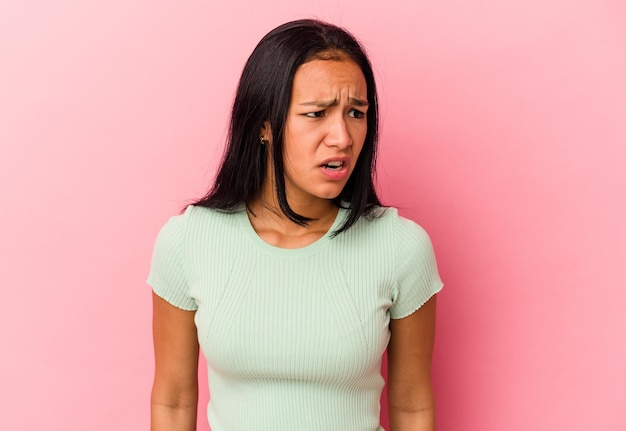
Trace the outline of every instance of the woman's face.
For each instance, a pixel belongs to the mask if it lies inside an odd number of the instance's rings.
[[[292,94],[285,127],[284,153],[283,153],[286,190],[289,201],[312,204],[315,200],[326,200],[335,198],[340,194],[355,167],[367,133],[367,121],[366,113],[368,108],[366,80],[359,66],[352,61],[347,60],[314,60],[300,66],[294,76]]]

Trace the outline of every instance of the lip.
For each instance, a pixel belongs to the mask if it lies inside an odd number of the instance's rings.
[[[331,162],[336,161],[340,161],[344,163],[344,167],[349,166],[350,164],[350,157],[346,156],[342,157],[334,157],[323,160],[319,165],[320,167]]]
[[[350,164],[350,157],[334,157],[323,160],[318,166],[320,170],[324,176],[328,179],[336,181],[340,181],[345,179],[348,177]],[[343,162],[342,168],[338,170],[331,170],[324,167],[327,164],[334,161],[339,161]]]

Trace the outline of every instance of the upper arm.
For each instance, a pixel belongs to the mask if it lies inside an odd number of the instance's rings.
[[[194,320],[195,311],[188,311],[175,307],[153,292],[153,335],[155,359],[155,373],[152,400],[160,404],[177,405],[197,402],[197,382],[199,347],[197,337],[197,332]]]
[[[431,381],[431,366],[434,343],[435,323],[436,296],[432,296],[425,304],[409,316],[399,319],[392,319],[390,323],[391,337],[388,347],[388,400],[390,408],[410,412],[433,408],[433,399]]]
[[[396,278],[390,311],[390,317],[399,321],[412,314],[434,295],[440,291],[443,285],[438,272],[434,251],[431,240],[425,230],[410,220],[398,217],[394,232],[394,240],[396,264]]]

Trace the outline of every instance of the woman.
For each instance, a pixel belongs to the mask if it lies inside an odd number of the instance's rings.
[[[293,430],[382,430],[379,424],[380,396],[384,383],[380,373],[382,355],[387,349],[389,418],[392,431],[435,429],[430,371],[435,319],[435,294],[442,288],[429,238],[419,226],[399,216],[394,208],[382,208],[373,185],[378,128],[377,95],[371,66],[359,43],[343,29],[320,21],[304,20],[284,24],[263,37],[243,69],[232,111],[228,145],[213,187],[205,197],[168,222],[157,236],[149,282],[153,289],[156,370],[152,394],[152,430],[195,430],[197,408],[197,365],[200,345],[207,359],[211,398],[207,410],[212,431]]]

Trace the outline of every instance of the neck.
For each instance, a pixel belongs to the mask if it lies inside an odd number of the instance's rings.
[[[248,207],[252,213],[250,217],[254,225],[263,225],[267,227],[272,226],[272,229],[279,231],[286,235],[292,236],[305,235],[315,232],[325,232],[329,230],[337,216],[338,208],[331,200],[325,199],[310,198],[300,199],[287,195],[288,206],[296,213],[312,220],[305,226],[299,225],[287,217],[281,209],[278,200],[275,190],[271,184],[265,184],[261,193],[258,198],[249,203]]]
[[[318,210],[314,212],[310,211],[304,214],[298,211],[298,206],[291,208],[299,214],[312,218],[313,219],[304,226],[297,224],[288,218],[280,209],[276,201],[268,202],[258,199],[249,204],[249,219],[252,226],[260,238],[271,245],[282,248],[298,248],[307,246],[322,237],[330,230],[337,215],[339,209],[333,205],[324,211]]]
[[[295,194],[290,192],[288,187],[286,193],[287,201],[290,208],[296,213],[313,220],[322,219],[330,213],[336,216],[337,207],[332,200],[319,198],[308,195]],[[264,207],[289,220],[280,208],[273,178],[273,172],[268,168],[266,180],[262,186],[259,196],[255,199],[253,203]]]
[[[288,200],[289,207],[296,213],[312,220],[305,226],[299,225],[287,217],[280,207],[277,198],[267,199],[261,197],[251,202],[248,206],[255,219],[264,219],[273,224],[282,226],[284,231],[316,230],[316,228],[326,228],[331,226],[338,212],[338,208],[332,201],[328,200],[309,202],[296,202]]]

